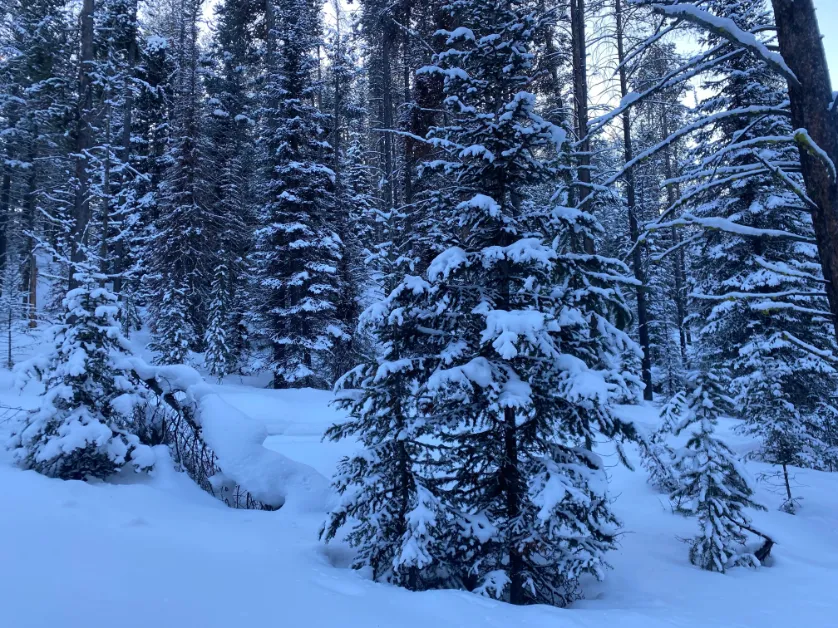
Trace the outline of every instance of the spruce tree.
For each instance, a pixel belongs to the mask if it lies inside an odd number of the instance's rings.
[[[676,465],[680,485],[670,495],[680,512],[697,516],[699,534],[690,541],[690,562],[703,569],[723,573],[733,566],[759,566],[759,561],[754,554],[745,549],[746,531],[753,529],[745,508],[763,509],[753,498],[753,491],[734,453],[715,434],[718,418],[732,411],[731,399],[724,393],[729,381],[724,372],[707,370],[692,373],[686,409],[676,434],[694,426],[684,451],[680,453]]]
[[[838,372],[831,356],[838,352],[831,326],[817,249],[811,242],[814,232],[810,213],[804,202],[782,180],[764,168],[763,163],[790,164],[797,158],[797,150],[790,141],[793,131],[786,117],[774,114],[755,120],[724,120],[710,126],[701,134],[687,178],[696,182],[687,192],[693,199],[688,211],[697,219],[728,221],[729,228],[706,231],[693,256],[693,293],[700,316],[707,322],[701,331],[699,351],[730,368],[740,416],[746,420],[745,431],[761,440],[759,458],[781,467],[786,495],[785,510],[793,510],[793,500],[788,482],[788,465],[827,468],[830,449],[825,436],[836,412],[831,398],[838,389]],[[726,110],[779,103],[787,98],[786,85],[757,60],[742,54],[718,66],[718,77],[707,85],[715,92],[700,103],[698,115],[709,117]],[[735,3],[709,2],[707,8],[747,29],[760,29],[771,23],[770,10],[764,0],[749,0]],[[713,169],[735,178],[723,189],[703,189],[703,174]],[[802,188],[798,173],[785,175]],[[717,44],[717,38],[710,35],[708,44]],[[751,170],[748,178],[735,177]]]
[[[678,479],[673,466],[676,455],[673,449],[667,444],[666,439],[682,422],[689,411],[689,406],[685,394],[679,391],[661,409],[659,427],[647,438],[643,438],[639,441],[642,458],[642,463],[649,475],[648,482],[663,492],[670,493],[678,488]]]
[[[157,212],[150,231],[145,262],[151,324],[154,334],[152,345],[161,363],[176,364],[186,362],[190,351],[202,350],[207,321],[207,308],[213,273],[215,269],[214,257],[216,249],[213,245],[223,228],[218,216],[207,203],[207,182],[202,175],[207,152],[206,139],[200,131],[204,117],[200,104],[198,21],[200,13],[201,0],[181,0],[172,17],[178,30],[174,48],[175,69],[172,91],[172,114],[165,157],[165,171],[157,190]]]
[[[256,166],[258,158],[254,138],[257,104],[254,94],[258,73],[258,44],[254,24],[260,16],[259,3],[229,1],[217,4],[215,30],[208,67],[204,70],[204,84],[207,92],[205,133],[212,148],[212,159],[205,161],[201,176],[208,182],[207,203],[221,227],[214,238],[215,266],[210,290],[211,296],[208,308],[208,324],[205,336],[206,365],[212,374],[218,377],[242,369],[249,348],[246,321],[250,300],[252,274],[248,258],[253,248],[253,232],[256,227]]]
[[[440,473],[453,482],[444,492],[448,504],[480,521],[462,529],[452,560],[475,591],[516,603],[568,604],[580,595],[579,578],[586,574],[603,577],[606,551],[613,547],[618,522],[609,507],[602,461],[591,450],[596,430],[611,437],[632,432],[611,414],[609,401],[627,392],[627,378],[618,365],[618,353],[634,344],[611,323],[610,314],[627,313],[619,288],[625,266],[581,249],[595,238],[599,226],[591,215],[560,203],[568,194],[557,193],[558,204],[552,209],[539,204],[532,190],[556,179],[552,163],[565,148],[566,130],[543,119],[536,111],[536,97],[527,90],[537,68],[535,40],[548,16],[534,4],[516,0],[502,2],[454,0],[448,6],[453,27],[435,65],[419,70],[444,76],[447,124],[432,128],[427,139],[442,150],[444,158],[425,164],[425,171],[441,170],[445,180],[437,193],[428,194],[421,225],[432,246],[446,248],[427,266],[428,287],[417,291],[420,312],[431,313],[421,323],[431,359],[425,361],[421,387],[447,452]]]
[[[320,32],[319,8],[307,0],[280,0],[271,3],[268,39],[274,49],[281,43],[281,49],[268,52],[263,135],[266,153],[262,226],[257,232],[257,269],[260,286],[259,319],[271,350],[270,367],[274,387],[326,387],[332,383],[321,368],[336,339],[347,333],[335,313],[338,296],[338,266],[342,257],[343,243],[334,228],[335,199],[334,194],[335,174],[331,166],[331,146],[327,143],[325,118],[311,102],[315,92],[313,79],[315,50]]]
[[[121,360],[131,353],[127,341],[121,334],[118,320],[119,304],[116,295],[102,285],[105,279],[89,262],[76,265],[75,280],[77,286],[66,294],[62,319],[48,333],[50,352],[20,365],[20,370],[25,379],[43,380],[45,389],[38,407],[29,413],[22,428],[14,434],[10,445],[20,466],[51,477],[81,480],[93,478],[104,479],[124,468],[133,468],[138,471],[147,470],[154,465],[154,453],[140,442],[134,409],[141,393],[126,374]]]
[[[415,590],[458,585],[456,578],[446,567],[447,545],[455,520],[449,506],[442,501],[432,473],[435,448],[427,441],[434,433],[434,424],[424,415],[417,389],[419,377],[425,367],[421,351],[424,335],[419,328],[425,315],[416,309],[415,297],[429,286],[419,277],[408,277],[383,299],[369,308],[362,317],[362,326],[377,341],[378,353],[339,379],[337,406],[349,412],[350,420],[334,425],[325,435],[332,440],[357,439],[362,447],[359,452],[340,461],[333,483],[342,499],[332,511],[320,535],[329,541],[342,531],[351,545],[359,549],[353,565],[356,569],[370,569],[374,579]]]

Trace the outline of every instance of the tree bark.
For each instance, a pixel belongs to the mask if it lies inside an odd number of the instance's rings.
[[[501,470],[501,476],[506,502],[506,517],[509,522],[515,521],[520,517],[521,507],[520,482],[515,408],[504,408],[504,459]],[[508,548],[510,587],[509,603],[517,605],[521,605],[526,602],[523,573],[524,569],[524,560],[520,549],[516,544],[518,539],[510,539]]]
[[[639,283],[636,289],[637,312],[639,341],[643,352],[642,365],[642,378],[645,384],[644,399],[649,401],[653,400],[653,390],[651,352],[646,295],[646,279],[643,264],[643,246],[638,243],[639,237],[634,169],[629,169],[624,176],[626,182],[630,240],[632,244],[632,261],[634,276]],[[624,36],[624,28],[622,0],[615,0],[615,18],[621,97],[625,98],[628,93],[628,83],[626,70],[623,64],[625,59]],[[634,157],[630,115],[630,109],[627,109],[622,116],[625,163],[629,163]]]
[[[588,93],[587,70],[587,52],[585,28],[585,0],[570,0],[572,55],[577,136],[580,141],[576,148],[578,154],[577,159],[578,198],[580,202],[580,210],[587,212],[591,211],[591,196],[592,192],[591,183],[591,145],[588,137]],[[584,249],[587,254],[594,254],[594,243],[592,238],[585,236]]]
[[[384,189],[385,211],[390,212],[395,204],[395,194],[393,182],[394,170],[394,152],[392,132],[394,128],[392,84],[392,50],[394,46],[395,34],[395,29],[389,17],[382,15],[381,56],[381,118],[384,129],[383,136],[384,162]]]
[[[838,163],[838,104],[834,100],[829,72],[814,6],[813,0],[772,0],[775,16],[780,53],[797,78],[797,82],[788,80],[792,123],[795,129],[805,129],[811,139],[832,162],[831,169],[826,160],[819,156],[805,137],[798,136],[803,176],[808,197],[818,206],[812,212],[813,222],[835,334],[838,336],[838,185],[834,169]]]
[[[93,41],[94,37],[94,0],[83,0],[80,18],[80,63],[78,83],[79,100],[76,115],[75,160],[75,182],[76,188],[74,198],[73,219],[71,229],[71,261],[76,264],[84,259],[84,247],[86,240],[87,229],[91,215],[91,207],[89,195],[88,161],[86,153],[90,147],[91,135],[92,95],[91,67],[94,59]],[[71,289],[76,286],[73,266],[71,263],[69,283]]]
[[[131,183],[132,176],[130,166],[132,151],[133,114],[134,100],[133,95],[134,86],[132,85],[138,54],[136,21],[137,15],[137,2],[132,3],[130,18],[134,26],[131,32],[131,38],[128,43],[127,58],[128,65],[126,69],[122,116],[121,155],[123,166],[120,185],[123,189]],[[122,291],[123,281],[122,275],[127,265],[124,234],[120,234],[115,243],[114,256],[114,292],[119,295]]]

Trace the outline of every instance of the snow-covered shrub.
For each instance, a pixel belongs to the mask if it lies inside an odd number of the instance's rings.
[[[127,343],[122,335],[117,317],[119,306],[116,296],[101,284],[104,277],[80,271],[76,276],[79,286],[67,292],[61,322],[49,331],[50,351],[20,365],[19,372],[24,380],[36,378],[44,382],[45,388],[39,407],[29,413],[22,428],[15,433],[10,444],[20,465],[52,477],[67,479],[105,478],[127,466],[141,471],[153,467],[154,457],[150,448],[140,442],[135,421],[134,406],[140,399],[136,386],[117,364],[127,349]]]
[[[699,534],[690,541],[690,559],[693,564],[710,571],[724,572],[734,566],[759,566],[760,562],[755,555],[744,547],[746,540],[745,531],[753,529],[745,508],[764,509],[753,498],[753,492],[746,475],[735,455],[714,433],[718,417],[731,409],[730,400],[724,393],[725,378],[715,372],[699,371],[690,377],[690,393],[687,398],[688,411],[676,429],[677,434],[695,425],[685,449],[679,453],[676,465],[680,486],[671,494],[680,512],[697,516]]]

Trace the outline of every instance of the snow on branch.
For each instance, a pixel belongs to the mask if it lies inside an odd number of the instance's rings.
[[[692,292],[691,297],[701,300],[718,301],[742,299],[744,300],[753,299],[776,299],[792,297],[822,298],[826,296],[826,293],[822,291],[796,291],[794,290],[770,293],[756,293],[735,291],[717,295]]]
[[[830,180],[834,183],[838,177],[836,174],[836,166],[827,153],[815,142],[806,129],[801,128],[794,131],[793,136],[796,143],[804,150],[822,162],[829,172]]]
[[[751,33],[743,30],[733,20],[714,15],[692,4],[665,5],[655,4],[650,6],[654,12],[671,17],[677,17],[702,27],[737,45],[741,46],[763,59],[768,65],[780,73],[790,82],[799,85],[799,81],[780,54],[770,50]]]
[[[818,206],[808,195],[801,185],[795,181],[781,168],[777,165],[771,163],[756,152],[752,152],[753,156],[769,170],[773,175],[779,179],[811,210],[819,210]]]
[[[820,349],[800,339],[793,334],[787,331],[782,331],[781,333],[782,337],[803,350],[822,359],[834,365],[838,365],[838,358],[831,351]]]
[[[732,117],[771,114],[789,116],[787,100],[775,106],[756,105],[723,111],[712,115],[703,117],[681,128],[662,141],[642,152],[625,164],[623,168],[618,171],[602,184],[607,187],[613,185],[631,169],[639,163],[651,157],[683,137],[699,129],[724,119]]]
[[[805,279],[818,283],[824,284],[828,282],[821,277],[796,269],[783,262],[772,262],[767,260],[760,256],[755,256],[754,260],[759,266],[771,272],[790,277]]]
[[[756,228],[740,224],[728,219],[717,217],[700,218],[686,212],[682,217],[672,221],[654,224],[649,230],[655,230],[670,227],[693,226],[699,226],[705,229],[717,230],[744,236],[781,238],[811,244],[815,243],[815,239],[780,230]]]
[[[718,57],[713,57],[725,45],[719,45],[696,56],[665,74],[659,81],[641,93],[629,93],[612,111],[590,121],[588,136],[575,143],[580,146],[583,141],[603,128],[618,116],[664,89],[681,84],[724,61],[734,58],[743,54],[744,50],[740,49],[728,53]]]

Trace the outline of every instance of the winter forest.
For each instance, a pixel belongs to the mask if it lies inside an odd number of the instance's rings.
[[[838,621],[838,106],[823,47],[814,0],[109,0],[0,0],[0,442],[0,487],[0,625],[15,628],[57,626],[336,626],[584,626],[826,626]]]

